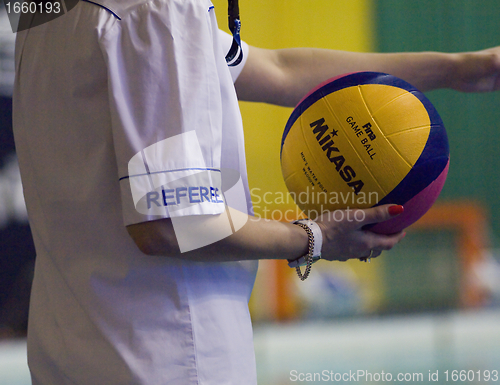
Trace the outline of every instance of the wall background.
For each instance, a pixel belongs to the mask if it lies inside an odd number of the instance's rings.
[[[500,204],[497,196],[500,191],[499,123],[500,119],[500,93],[474,94],[464,94],[448,90],[438,90],[426,94],[436,107],[445,123],[449,136],[451,160],[449,173],[440,200],[465,199],[478,201],[488,209],[492,232],[492,244],[498,248],[500,229]],[[500,45],[500,38],[498,32],[498,21],[500,17],[500,8],[497,1],[487,0],[474,1],[462,0],[425,0],[414,2],[391,0],[378,0],[373,3],[375,31],[377,35],[375,49],[384,52],[432,50],[450,52],[478,50]]]

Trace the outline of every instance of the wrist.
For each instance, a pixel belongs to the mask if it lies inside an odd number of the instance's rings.
[[[321,255],[323,240],[323,234],[321,229],[317,222],[310,219],[300,219],[291,223],[296,224],[300,223],[310,228],[312,232],[314,238],[314,242],[313,246],[312,253],[313,258],[320,259]]]
[[[305,280],[308,276],[310,272],[312,264],[321,258],[321,253],[323,238],[322,231],[317,223],[309,219],[304,219],[291,222],[303,228],[307,234],[308,238],[308,253],[297,259],[288,260],[289,267],[295,267],[298,275],[301,280]],[[306,266],[306,269],[303,275],[300,269],[301,266]]]

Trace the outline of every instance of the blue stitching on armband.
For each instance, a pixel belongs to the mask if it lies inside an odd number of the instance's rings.
[[[212,168],[180,168],[182,169],[164,170],[165,171],[148,172],[143,174],[131,175],[124,176],[119,178],[119,182],[120,181],[134,177],[138,177],[142,176],[158,174],[165,173],[177,172],[182,171],[210,171],[222,173],[220,169]]]

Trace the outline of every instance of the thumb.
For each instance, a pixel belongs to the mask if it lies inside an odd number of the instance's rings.
[[[360,226],[361,227],[368,225],[374,224],[388,220],[403,213],[405,208],[401,205],[394,205],[388,204],[384,205],[375,207],[364,210],[365,214],[364,219],[361,221]]]

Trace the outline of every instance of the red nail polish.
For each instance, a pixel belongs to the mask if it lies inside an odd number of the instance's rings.
[[[403,213],[404,211],[404,207],[401,205],[393,205],[388,208],[388,211],[391,216],[395,216]]]

